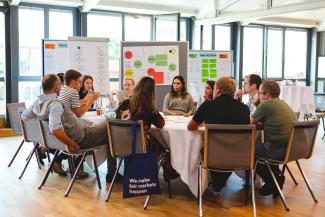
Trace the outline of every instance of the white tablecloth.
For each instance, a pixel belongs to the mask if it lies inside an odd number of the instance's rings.
[[[95,110],[90,112],[85,113],[80,120],[83,121],[91,122],[91,124],[97,124],[103,121],[105,121],[105,117],[102,115],[97,115]],[[98,167],[103,163],[106,161],[108,151],[107,146],[103,146],[98,149],[95,150],[96,158],[96,160]],[[94,169],[93,161],[92,156],[87,156],[85,160],[92,169]]]
[[[197,196],[198,188],[198,175],[197,166],[201,156],[200,152],[203,146],[203,137],[204,133],[203,129],[195,131],[187,131],[187,125],[191,118],[182,117],[178,116],[165,116],[166,125],[162,129],[152,128],[152,134],[161,142],[165,144],[170,148],[171,158],[171,162],[173,167],[180,175],[183,182],[188,185],[189,188],[194,195]],[[203,169],[203,176],[202,174],[203,182],[202,181],[203,192],[207,188],[208,180],[207,171]]]
[[[306,110],[306,112],[315,112],[314,95],[313,89],[309,86],[281,86],[281,90],[280,97],[278,98],[282,99],[288,103],[292,109],[296,112],[300,112],[300,114],[304,114]]]
[[[200,151],[203,146],[203,138],[204,130],[190,131],[187,130],[187,124],[191,119],[191,117],[171,116],[164,116],[166,124],[163,129],[158,129],[152,126],[152,134],[161,142],[167,145],[170,149],[172,166],[180,175],[184,183],[187,184],[192,193],[197,196],[198,188],[198,174],[197,167],[200,157]],[[95,124],[105,120],[104,115],[97,116],[95,112],[87,112],[82,118],[83,120],[90,121]],[[103,148],[96,150],[97,163],[99,167],[104,162],[107,157],[107,151]],[[203,178],[202,186],[204,191],[208,184],[207,171],[203,170],[202,178]],[[91,166],[93,166],[92,158],[88,156],[85,161]]]

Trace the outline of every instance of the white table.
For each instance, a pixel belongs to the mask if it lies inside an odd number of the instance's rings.
[[[182,180],[185,184],[187,184],[192,193],[196,196],[198,196],[198,173],[197,166],[200,159],[201,154],[200,152],[203,146],[203,140],[204,130],[202,129],[194,131],[187,131],[187,125],[191,118],[192,117],[170,116],[164,116],[166,124],[163,129],[158,129],[153,127],[151,130],[153,136],[160,142],[166,144],[170,148],[171,158],[171,162],[174,169],[179,173]],[[208,174],[206,170],[203,170],[202,178],[202,182],[203,192],[207,188],[208,182]]]
[[[102,115],[97,115],[96,111],[92,111],[90,112],[86,112],[86,114],[84,114],[80,120],[90,122],[95,125],[103,121],[105,121],[105,117]],[[108,152],[108,147],[106,144],[105,146],[101,146],[100,148],[95,150],[96,158],[96,160],[98,167],[103,163],[106,161]],[[86,158],[85,160],[92,169],[94,169],[94,167],[93,160],[91,156],[86,156]],[[108,139],[107,140],[108,142]]]
[[[278,98],[282,99],[287,102],[290,107],[296,112],[300,112],[300,114],[304,114],[306,110],[306,112],[314,112],[315,110],[314,97],[314,93],[312,87],[308,86],[281,86],[281,90],[280,97]]]
[[[194,195],[197,196],[198,188],[198,175],[197,166],[201,156],[200,152],[203,146],[203,137],[204,133],[203,129],[195,131],[187,131],[187,124],[191,119],[191,117],[171,116],[164,116],[166,124],[165,124],[164,128],[160,129],[153,127],[151,128],[152,133],[158,141],[165,144],[170,148],[171,158],[171,162],[174,169],[179,173],[182,180],[189,188]],[[87,112],[82,118],[83,120],[90,121],[94,124],[96,124],[106,119],[103,115],[98,116],[95,112]],[[97,163],[99,167],[107,158],[107,153],[106,148],[101,148],[96,151]],[[202,181],[203,192],[207,188],[208,180],[207,171],[203,170],[202,178],[203,182]],[[93,162],[90,156],[85,161],[91,166],[93,166]]]

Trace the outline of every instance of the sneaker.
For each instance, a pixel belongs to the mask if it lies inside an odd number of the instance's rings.
[[[67,170],[66,172],[63,168],[63,165],[58,163],[59,162],[54,162],[52,168],[53,172],[54,172],[62,176],[67,176]]]
[[[106,175],[106,181],[107,183],[111,183],[113,179],[115,172],[115,171],[111,172],[108,172]],[[118,172],[115,179],[115,182],[119,182],[122,181],[123,177],[124,176],[121,176]]]

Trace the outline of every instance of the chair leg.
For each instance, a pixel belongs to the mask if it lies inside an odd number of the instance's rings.
[[[51,161],[50,154],[49,150],[46,150],[48,162],[49,164]]]
[[[300,165],[298,160],[296,160],[296,163],[300,171],[300,173],[301,173],[308,188],[312,196],[315,203],[318,203],[318,201],[315,196],[312,189],[310,184]]]
[[[253,178],[254,184],[256,180],[256,174],[257,176],[256,170],[258,162],[258,160],[255,160],[254,171],[255,171],[254,176],[252,176]]]
[[[151,195],[147,195],[144,205],[144,210],[146,210],[148,206],[148,205]]]
[[[73,165],[74,163],[72,158],[69,154],[68,157],[68,162],[71,176],[71,180],[73,178],[74,170],[74,166]]]
[[[199,162],[198,169],[199,178],[198,182],[199,184],[199,196],[198,194],[199,200],[199,216],[202,217],[203,215],[202,199],[202,166],[201,162]]]
[[[284,206],[287,212],[288,210],[289,212],[289,209],[286,203],[286,201],[282,192],[282,191],[279,186],[277,181],[271,168],[268,162],[269,161],[265,161],[265,165],[266,164],[268,169],[271,174],[273,180],[280,195],[280,197]]]
[[[249,184],[251,176],[252,175],[254,175],[250,173],[250,170],[245,170],[245,183],[246,197],[245,206],[247,206],[249,200],[250,188],[251,186]]]
[[[114,185],[117,174],[120,168],[121,164],[123,160],[123,158],[122,158],[119,163],[116,171],[113,178],[108,191],[105,201],[108,202],[109,199]]]
[[[251,178],[251,188],[252,198],[253,212],[253,216],[256,217],[256,211],[255,196],[255,189],[254,182],[253,178]],[[254,171],[255,170],[251,169],[251,177],[255,177],[254,176]]]
[[[43,188],[42,187],[45,183],[52,169],[52,167],[59,153],[59,150],[55,150],[55,151],[52,161],[51,161],[49,166],[38,188],[39,189]]]
[[[38,165],[38,168],[41,169],[40,157],[38,153],[38,149],[37,151],[38,148],[36,148],[35,153],[36,160]],[[39,144],[38,143],[34,143],[35,147],[37,144],[39,148]]]
[[[324,133],[322,137],[322,141],[324,139],[325,135],[325,128],[324,117],[322,115],[321,118],[323,126]]]
[[[297,184],[298,186],[298,183],[292,173],[287,164],[283,165],[282,171],[282,175],[284,175],[285,169],[287,169],[289,174],[290,175],[292,179],[296,186]]]
[[[96,156],[94,151],[92,151],[93,160],[95,169],[96,175],[97,180],[99,189],[101,189],[101,185],[100,178],[98,170],[98,164],[97,166]]]
[[[144,203],[144,210],[146,210],[148,206],[151,195],[147,195],[146,199]],[[159,160],[158,167],[158,174],[161,168],[162,164],[161,162],[163,161]],[[167,184],[169,184],[168,188],[169,192],[169,197],[171,200],[171,193],[170,186],[170,182]]]
[[[69,194],[74,183],[78,173],[81,168],[82,165],[85,157],[87,153],[86,151],[82,156],[82,157],[77,167],[76,171],[74,171],[74,173],[73,177],[70,182],[68,187],[65,193],[65,197],[67,197]]]
[[[8,165],[9,168],[15,159],[23,144],[24,144],[24,140],[22,140],[22,141],[18,147],[14,155],[10,161]]]
[[[24,174],[25,171],[27,167],[28,166],[31,159],[33,155],[36,151],[36,150],[38,147],[39,146],[37,142],[36,145],[35,145],[30,153],[30,154],[24,167],[24,168],[19,177],[20,180]]]

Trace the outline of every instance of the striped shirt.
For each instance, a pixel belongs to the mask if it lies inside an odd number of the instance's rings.
[[[70,110],[81,107],[80,106],[80,101],[79,94],[77,90],[69,87],[65,85],[61,88],[59,97],[58,98],[63,104],[65,107],[70,109]]]

